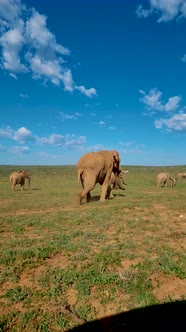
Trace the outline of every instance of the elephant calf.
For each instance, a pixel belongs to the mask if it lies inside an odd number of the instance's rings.
[[[21,190],[24,190],[25,178],[28,178],[28,187],[30,187],[31,175],[31,173],[27,171],[23,170],[22,171],[14,172],[10,175],[10,182],[12,186],[12,191],[15,191],[15,186],[18,184],[22,185],[21,186]]]
[[[110,182],[107,190],[107,194],[106,197],[109,198],[114,198],[114,195],[112,193],[112,189],[118,189],[125,190],[125,186],[124,188],[123,184],[127,185],[124,181],[123,173],[128,173],[128,171],[123,171],[120,167],[119,171],[113,170],[111,176]]]
[[[122,184],[128,185],[124,182],[124,180],[123,173],[127,173],[129,171],[125,171],[119,170],[119,172],[117,173],[112,172],[111,177],[110,185],[112,185],[112,189],[118,189],[125,190],[125,189]]]
[[[171,182],[172,180],[172,186],[171,184],[172,187],[176,186],[177,180],[177,178],[174,178],[170,177]]]

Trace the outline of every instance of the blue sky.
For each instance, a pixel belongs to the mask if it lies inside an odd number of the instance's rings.
[[[39,0],[0,0],[0,151],[0,164],[23,165],[75,165],[83,153],[105,149],[119,151],[122,165],[168,166],[169,165],[186,165],[186,0],[181,0]]]

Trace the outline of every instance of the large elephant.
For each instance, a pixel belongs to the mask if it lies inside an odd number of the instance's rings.
[[[102,187],[100,201],[105,201],[106,195],[110,198],[111,190],[110,184],[112,171],[114,170],[114,173],[119,172],[120,162],[120,158],[119,154],[116,150],[110,151],[106,150],[102,150],[97,152],[90,152],[83,155],[78,162],[76,167],[78,176],[78,183],[80,179],[83,188],[82,192],[77,196],[77,201],[80,205],[82,201],[87,196],[87,203],[91,200],[90,191],[94,189],[95,186],[98,182]]]
[[[15,191],[15,188],[16,184],[20,184],[21,186],[21,190],[24,190],[25,178],[28,178],[28,187],[30,187],[31,177],[31,173],[27,171],[23,170],[21,171],[13,172],[10,176],[10,182],[12,186],[12,191]]]
[[[171,176],[170,173],[159,173],[157,176],[157,188],[159,187],[161,183],[165,184],[163,185],[167,187],[168,185],[168,180],[170,179],[172,183],[172,187],[176,186],[176,179]]]

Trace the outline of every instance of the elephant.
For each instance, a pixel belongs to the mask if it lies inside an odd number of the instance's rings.
[[[177,178],[182,178],[180,179],[186,178],[186,173],[179,173],[178,175],[177,173]]]
[[[10,176],[10,182],[12,186],[12,191],[15,191],[15,188],[16,184],[20,184],[21,186],[21,190],[24,190],[25,178],[28,178],[28,187],[30,187],[31,177],[31,173],[27,171],[23,170],[21,171],[13,172]]]
[[[126,173],[126,171],[122,171],[120,168],[119,172],[114,173],[114,171],[112,171],[111,177],[109,185],[107,192],[106,197],[112,199],[110,198],[114,198],[114,194],[113,196],[112,191],[114,189],[118,189],[125,190],[125,186],[124,188],[123,184],[128,185],[124,182],[123,173]],[[110,189],[111,187],[111,191]]]
[[[112,172],[111,176],[111,180],[110,185],[112,185],[112,189],[118,189],[125,190],[125,188],[121,185],[123,184],[127,185],[124,181],[123,173],[124,175],[124,173],[128,173],[128,171],[124,171],[120,168],[118,173],[116,172],[117,173]]]
[[[165,184],[163,185],[167,187],[168,185],[168,180],[170,179],[172,182],[172,187],[176,185],[176,181],[178,181],[172,177],[169,173],[159,173],[157,176],[157,188],[159,187],[161,183]]]
[[[81,204],[83,199],[86,197],[88,203],[91,199],[90,191],[92,191],[98,182],[102,187],[100,201],[105,201],[106,197],[110,198],[111,190],[111,174],[114,169],[114,173],[119,172],[120,162],[120,158],[119,153],[115,150],[111,151],[107,150],[101,150],[97,152],[90,152],[83,155],[79,160],[76,166],[77,173],[78,177],[78,183],[80,180],[83,189],[77,197],[77,204]]]
[[[177,182],[177,178],[174,178],[170,177],[170,179],[172,182],[171,186],[174,187],[175,187]]]

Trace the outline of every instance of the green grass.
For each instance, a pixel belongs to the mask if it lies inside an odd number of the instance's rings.
[[[114,313],[158,303],[165,303],[167,299],[176,300],[185,298],[186,273],[185,264],[185,249],[184,244],[186,209],[185,205],[186,195],[186,180],[178,180],[176,188],[156,188],[156,174],[162,171],[167,171],[173,174],[185,171],[185,167],[148,167],[128,166],[129,172],[125,175],[125,180],[128,184],[125,191],[114,190],[114,200],[108,200],[102,203],[98,201],[101,189],[98,184],[92,193],[93,201],[87,204],[85,200],[81,206],[76,205],[76,196],[81,190],[80,184],[78,184],[74,166],[36,166],[26,167],[0,166],[1,181],[0,234],[1,255],[0,260],[0,331],[66,331],[79,323],[72,317],[67,314],[63,308],[69,308],[73,315],[85,321],[89,321],[101,315],[107,315],[110,310]],[[26,187],[22,193],[17,185],[16,191],[12,193],[8,175],[13,171],[19,169],[27,169],[32,172],[31,190]],[[171,281],[179,284],[178,290],[169,287]]]

